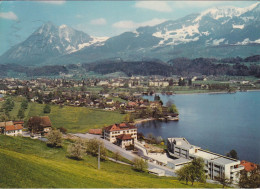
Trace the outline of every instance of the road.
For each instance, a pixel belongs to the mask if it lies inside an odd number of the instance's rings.
[[[102,139],[101,136],[98,135],[94,135],[86,133],[87,134],[73,134],[78,137],[88,139],[92,139],[94,138],[99,139],[103,141],[106,148],[111,151],[113,152],[117,152],[117,150],[120,154],[122,156],[127,159],[131,161],[133,161],[134,158],[139,158],[141,157],[131,152],[121,148],[121,147],[115,145],[106,140]],[[149,162],[148,163],[148,169],[156,168],[165,171],[165,175],[168,176],[175,176],[176,178],[176,175],[172,169],[162,166]]]

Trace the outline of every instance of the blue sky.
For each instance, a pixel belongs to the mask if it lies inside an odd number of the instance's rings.
[[[39,27],[45,22],[50,21],[57,25],[65,24],[74,28],[85,32],[93,36],[105,36],[109,37],[114,36],[126,31],[131,31],[138,27],[148,25],[155,25],[167,20],[173,20],[192,13],[198,13],[209,8],[226,6],[245,7],[256,3],[256,1],[2,1],[0,4],[0,55],[2,54],[12,46],[24,40]]]

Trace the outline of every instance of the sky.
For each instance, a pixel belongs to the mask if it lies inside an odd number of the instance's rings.
[[[101,1],[95,0],[97,1],[0,1],[0,55],[13,46],[23,41],[28,37],[43,24],[49,21],[56,25],[60,25],[65,24],[77,30],[83,31],[92,36],[105,37],[111,37],[122,33],[126,31],[132,31],[141,26],[152,26],[163,22],[167,20],[174,20],[193,13],[199,13],[209,8],[226,6],[241,7],[246,7],[258,2],[256,1],[147,1]]]

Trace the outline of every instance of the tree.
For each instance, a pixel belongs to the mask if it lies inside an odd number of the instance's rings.
[[[27,100],[23,100],[21,104],[21,109],[27,109],[28,107],[28,101]]]
[[[206,176],[204,170],[204,160],[201,158],[196,158],[191,162],[190,169],[190,180],[192,183],[193,186],[194,181],[203,182],[207,181],[206,180]]]
[[[160,96],[159,95],[155,95],[154,100],[155,101],[160,101]]]
[[[24,109],[19,109],[17,116],[19,119],[23,119],[25,117],[24,113]]]
[[[47,145],[51,147],[61,147],[62,145],[63,139],[62,137],[62,133],[58,130],[51,130],[49,134],[47,136],[48,142],[47,140]]]
[[[138,171],[142,172],[146,171],[148,167],[148,163],[142,159],[140,158],[135,158],[133,161],[134,165],[133,163],[133,168]]]
[[[61,127],[57,129],[61,131],[59,132],[63,132],[61,133],[66,134],[67,133],[67,129],[63,127]]]
[[[236,150],[232,149],[229,153],[225,154],[228,156],[226,157],[230,157],[234,159],[238,159],[238,156]]]
[[[240,173],[240,175],[239,184],[238,182],[239,187],[244,188],[260,188],[260,167],[258,164],[257,168],[249,172],[248,172],[244,170],[243,169]]]
[[[172,104],[169,109],[168,109],[170,113],[172,113],[179,114],[178,110],[175,104]]]
[[[183,167],[176,171],[177,176],[178,180],[183,181],[185,181],[187,185],[189,180],[190,182],[190,165],[184,165]]]
[[[119,160],[120,156],[120,152],[118,151],[117,150],[114,154],[114,158],[117,162]]]
[[[194,158],[192,162],[187,165],[184,166],[176,172],[178,176],[179,180],[183,180],[187,182],[186,183],[187,185],[189,180],[192,184],[196,181],[201,182],[205,182],[206,178],[204,170],[204,162],[202,158]]]
[[[223,189],[225,186],[230,186],[228,185],[232,184],[232,180],[231,180],[225,176],[224,172],[221,176],[220,174],[219,176],[215,178],[220,184],[222,184]]]
[[[87,153],[93,156],[97,156],[98,154],[98,149],[100,145],[100,155],[101,159],[105,160],[106,159],[107,151],[105,147],[103,142],[97,139],[92,139],[88,140],[86,144],[87,144],[86,149]]]
[[[124,117],[124,121],[128,123],[130,122],[134,122],[134,118],[132,114],[130,113],[126,114]]]
[[[46,104],[43,110],[44,113],[50,113],[51,112],[51,108],[49,104]]]
[[[79,160],[83,159],[83,158],[85,151],[85,141],[82,139],[77,139],[75,143],[69,145],[67,150],[68,152],[68,156],[73,159]]]

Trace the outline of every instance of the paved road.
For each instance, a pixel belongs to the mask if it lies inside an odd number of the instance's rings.
[[[103,141],[106,148],[111,151],[113,152],[117,152],[117,150],[120,154],[122,156],[127,159],[131,161],[135,158],[138,158],[139,156],[131,152],[121,148],[121,147],[115,145],[106,140],[102,139],[101,136],[98,135],[94,135],[86,133],[87,134],[73,134],[81,138],[91,139],[95,138],[99,139]],[[148,168],[150,169],[155,168],[160,169],[164,171],[166,176],[176,176],[172,169],[162,166],[149,162],[148,163]]]

